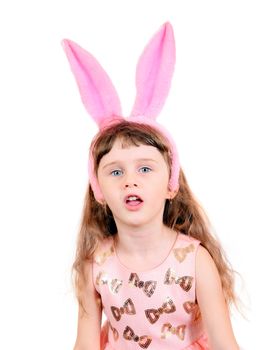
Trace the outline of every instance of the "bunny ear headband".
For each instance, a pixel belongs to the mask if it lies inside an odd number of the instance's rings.
[[[178,189],[178,178],[180,167],[177,149],[174,141],[169,133],[163,126],[155,121],[162,108],[167,97],[169,91],[175,63],[175,45],[173,29],[170,23],[166,22],[148,43],[139,59],[136,71],[136,99],[131,114],[126,120],[132,122],[150,125],[161,133],[169,141],[172,160],[171,171],[171,176],[169,182],[169,188],[172,192]],[[119,97],[108,75],[93,56],[71,40],[63,39],[62,44],[70,64],[71,69],[76,79],[79,89],[82,101],[87,111],[97,124],[100,130],[113,121],[125,120],[122,116]],[[94,170],[94,161],[90,152],[90,160],[89,173],[91,185],[94,193],[95,198],[99,201],[103,198]]]

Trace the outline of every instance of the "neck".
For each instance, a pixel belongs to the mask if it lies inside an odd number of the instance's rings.
[[[176,235],[174,234],[175,232],[166,226],[161,222],[157,224],[153,222],[152,225],[148,225],[139,227],[123,227],[123,225],[118,225],[118,233],[116,237],[116,243],[117,249],[127,255],[136,256],[142,256],[147,255],[150,253],[154,254],[157,251],[161,251],[164,247],[164,246],[168,247],[173,241]]]

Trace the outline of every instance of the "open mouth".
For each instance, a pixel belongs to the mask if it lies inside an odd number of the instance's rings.
[[[139,196],[135,195],[128,195],[125,199],[125,203],[129,205],[136,205],[142,203],[143,201]]]

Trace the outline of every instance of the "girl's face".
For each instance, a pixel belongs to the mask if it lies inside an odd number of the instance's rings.
[[[158,223],[162,223],[165,200],[171,196],[171,192],[168,190],[169,176],[169,171],[168,166],[163,156],[156,147],[145,145],[136,146],[132,145],[123,148],[121,140],[117,139],[114,144],[110,152],[104,155],[100,161],[97,174],[99,185],[105,200],[111,210],[118,229],[122,225],[137,226]]]

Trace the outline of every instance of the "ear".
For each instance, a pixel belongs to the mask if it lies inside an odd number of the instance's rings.
[[[170,200],[173,200],[176,196],[178,193],[179,187],[179,183],[177,187],[174,191],[173,191],[169,189],[167,195],[167,197],[166,198]]]
[[[100,128],[104,122],[114,119],[121,119],[121,109],[119,97],[108,75],[107,74],[98,62],[90,53],[86,51],[73,41],[66,39],[62,40],[62,44],[70,64],[71,69],[74,75],[79,88],[82,101],[87,111],[98,125]]]
[[[130,117],[139,116],[145,116],[155,120],[163,106],[169,91],[175,63],[175,45],[173,29],[170,23],[166,22],[148,43],[139,59],[136,72],[136,91],[137,89],[136,99]]]
[[[95,199],[98,203],[99,204],[103,206],[106,205],[106,202],[103,197],[99,198],[95,198]]]

